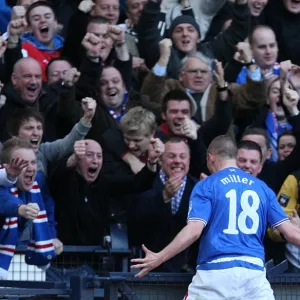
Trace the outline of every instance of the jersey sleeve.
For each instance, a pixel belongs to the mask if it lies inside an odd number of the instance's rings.
[[[289,221],[289,219],[285,212],[283,210],[278,201],[274,192],[270,190],[268,190],[269,203],[268,207],[267,220],[271,228],[274,229],[278,226],[287,221]]]
[[[207,179],[197,184],[194,188],[191,195],[189,206],[189,211],[188,215],[187,222],[194,221],[199,221],[203,223],[205,227],[206,226],[210,218],[211,214],[211,209],[212,205],[211,200],[211,193],[207,183],[208,177]]]

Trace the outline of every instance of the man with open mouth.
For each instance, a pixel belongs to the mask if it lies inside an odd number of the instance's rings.
[[[42,172],[47,177],[47,168],[49,163],[54,162],[72,153],[74,143],[78,140],[83,139],[91,128],[91,124],[96,108],[96,101],[90,98],[84,98],[82,101],[82,107],[84,114],[80,120],[73,128],[69,134],[62,139],[57,140],[53,142],[48,142],[42,143],[44,120],[40,113],[33,109],[27,108],[19,110],[10,120],[8,124],[9,132],[11,136],[17,136],[30,142],[37,156],[38,162],[38,170]]]
[[[39,184],[42,177],[37,174],[38,167],[36,155],[30,142],[16,137],[14,137],[4,143],[1,155],[1,161],[8,170],[14,168],[14,175],[17,176],[17,182],[13,185],[9,187],[0,187],[1,206],[0,211],[0,279],[6,279],[8,274],[8,269],[16,247],[20,242],[28,244],[25,261],[29,264],[40,266],[40,267],[47,266],[52,259],[63,251],[63,245],[53,234],[53,229],[54,223],[48,220],[47,211]],[[25,163],[17,168],[13,161],[19,161]],[[43,248],[43,251],[36,251]],[[31,219],[31,223],[26,221]]]
[[[115,174],[113,182],[106,177],[101,171],[103,162],[103,155],[102,148],[99,143],[93,140],[83,140],[75,143],[74,150],[74,154],[67,159],[62,161],[54,172],[51,183],[51,189],[53,197],[56,203],[56,207],[58,226],[58,236],[65,245],[102,245],[104,236],[109,234],[109,226],[113,221],[115,217],[111,198],[115,196],[123,197],[125,194],[145,191],[150,187],[156,174],[157,166],[157,161],[163,150],[152,147],[149,151],[149,163],[137,174],[124,179]],[[64,183],[64,189],[60,188],[63,181]]]

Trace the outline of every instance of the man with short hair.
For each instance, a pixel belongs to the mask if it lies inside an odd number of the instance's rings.
[[[267,78],[274,74],[275,75],[279,75],[280,71],[280,67],[278,63],[276,63],[278,56],[278,47],[276,37],[274,31],[269,26],[263,25],[257,25],[252,31],[249,37],[249,42],[253,56],[254,57],[244,63],[249,64],[256,64],[259,68],[263,75]],[[247,67],[245,66],[239,74],[237,79],[237,83],[242,84],[246,82],[247,76]]]
[[[256,177],[261,172],[262,168],[262,151],[259,145],[256,143],[252,141],[245,140],[240,142],[237,147],[238,148],[237,157],[237,166],[246,172]]]
[[[72,66],[68,59],[62,57],[58,57],[51,60],[47,66],[46,69],[47,82],[48,84],[52,84],[60,81],[63,79],[63,75],[67,73],[66,72],[72,68]]]
[[[165,144],[165,149],[160,161],[161,169],[155,180],[151,189],[144,193],[136,197],[130,210],[130,224],[132,227],[129,238],[138,246],[144,244],[155,251],[162,249],[169,243],[186,224],[186,216],[188,212],[188,205],[191,193],[197,181],[198,180],[189,175],[190,155],[189,145],[179,137],[171,137]],[[162,265],[159,269],[160,272],[177,272],[188,271],[195,266],[195,257],[191,253],[191,248]]]
[[[199,26],[196,21],[192,16],[186,15],[179,16],[172,21],[169,31],[169,35],[173,44],[171,52],[170,60],[168,64],[167,76],[177,80],[179,71],[181,59],[185,56],[198,50],[211,57],[214,57],[223,63],[230,61],[235,53],[235,45],[247,37],[248,13],[247,1],[243,0],[237,0],[235,3],[234,17],[231,26],[223,33],[219,35],[214,41],[200,44],[201,39]],[[147,21],[137,25],[137,31],[139,38],[139,47],[141,50],[141,54],[149,68],[153,68],[159,57],[159,41],[161,40],[159,30],[157,30],[158,16],[160,12],[160,5],[161,1],[151,0],[145,5],[144,10],[152,11],[151,16]]]
[[[278,138],[278,154],[279,160],[283,160],[287,158],[292,152],[296,145],[296,139],[292,131],[293,130],[285,130]]]
[[[5,249],[9,247],[10,251],[1,251],[0,268],[0,279],[7,279],[8,271],[15,249],[21,240],[29,243],[25,258],[26,264],[36,265],[40,267],[46,267],[56,254],[60,254],[63,249],[63,244],[52,235],[51,225],[54,226],[54,223],[50,224],[50,220],[48,220],[46,208],[39,184],[42,179],[37,173],[37,159],[30,143],[15,137],[4,143],[1,155],[1,162],[5,164],[11,164],[15,159],[23,160],[27,165],[20,173],[16,184],[8,188],[0,187],[1,208],[0,206],[1,223],[0,238],[1,246]],[[36,251],[40,244],[44,245],[43,252]],[[31,224],[25,220],[32,220]],[[30,229],[31,233],[25,231]]]
[[[291,242],[300,246],[300,229],[290,223],[288,218],[279,205],[275,194],[262,181],[238,168],[236,162],[237,149],[234,141],[229,136],[219,136],[213,140],[208,149],[207,158],[207,165],[212,175],[203,180],[195,186],[191,196],[188,218],[188,223],[168,246],[156,254],[149,250],[143,245],[143,249],[145,253],[145,258],[132,259],[134,269],[142,269],[135,277],[142,277],[146,274],[185,249],[201,236],[197,272],[188,290],[187,300],[195,300],[200,297],[207,299],[220,299],[233,297],[243,299],[274,299],[273,292],[266,278],[264,263],[264,249],[262,244],[267,224],[277,229]]]
[[[8,42],[12,48],[18,46],[20,37],[22,44],[22,53],[24,57],[32,57],[38,61],[42,68],[43,81],[46,81],[46,72],[45,74],[46,67],[50,60],[60,56],[64,41],[63,38],[56,33],[57,22],[55,14],[51,5],[46,1],[37,1],[29,6],[26,12],[26,22],[23,18],[10,21]],[[26,27],[27,23],[31,31],[21,34],[26,31]]]

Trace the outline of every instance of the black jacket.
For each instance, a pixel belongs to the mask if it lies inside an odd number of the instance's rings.
[[[232,24],[224,33],[220,34],[212,41],[200,44],[198,50],[210,57],[214,57],[223,63],[230,61],[236,51],[236,44],[244,40],[248,36],[249,28],[249,11],[247,3],[246,5],[235,5],[234,8],[233,20]],[[152,68],[155,65],[159,58],[159,42],[161,39],[159,32],[157,29],[158,16],[160,12],[160,4],[150,1],[144,6],[144,11],[137,26],[137,31],[139,38],[139,48],[144,49],[143,55],[141,55],[145,60],[148,68]],[[169,77],[177,79],[180,68],[180,62],[185,55],[172,46],[172,50],[167,73]]]
[[[143,244],[152,251],[159,252],[170,243],[186,224],[188,212],[190,195],[197,182],[197,180],[192,177],[188,176],[185,188],[178,211],[175,215],[172,214],[170,202],[165,205],[162,194],[164,187],[158,175],[151,190],[148,191],[138,196],[131,209],[130,214],[132,240],[139,246]],[[191,248],[188,248],[158,268],[157,271],[162,272],[178,272],[182,271],[184,265],[188,264],[192,267],[195,267],[196,261],[195,251],[191,252]],[[198,249],[198,242],[195,242],[194,246]]]
[[[121,196],[127,193],[140,193],[150,188],[156,174],[152,172],[146,167],[139,173],[126,178],[116,177],[114,181],[109,181],[104,178],[101,171],[96,181],[92,184],[88,185],[78,173],[75,168],[67,168],[65,159],[55,170],[51,179],[51,192],[56,205],[56,214],[58,237],[65,245],[97,245],[102,244],[103,239],[103,235],[109,232],[109,225],[115,222],[116,211],[114,211],[114,205],[112,205],[111,198],[117,195]]]
[[[18,110],[23,108],[30,107],[34,108],[41,112],[44,117],[44,141],[52,141],[56,139],[56,135],[55,120],[56,116],[57,102],[59,95],[59,90],[56,85],[50,86],[43,88],[37,100],[31,105],[23,101],[18,92],[12,85],[9,84],[4,87],[3,91],[3,95],[7,97],[5,105],[1,108],[0,113],[0,141],[2,142],[8,139],[9,135],[7,131],[7,122]]]

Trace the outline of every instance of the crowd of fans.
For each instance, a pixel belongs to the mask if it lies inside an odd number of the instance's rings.
[[[206,149],[215,137],[226,134],[232,135],[238,143],[237,161],[240,168],[264,181],[278,196],[278,201],[289,215],[297,216],[300,175],[300,123],[299,106],[300,80],[300,57],[298,51],[300,44],[300,0],[62,0],[58,1],[8,0],[0,3],[0,132],[1,149],[0,190],[0,277],[5,278],[16,244],[30,242],[26,258],[28,263],[44,266],[63,250],[63,245],[102,245],[104,235],[110,235],[110,225],[121,223],[127,226],[130,247],[137,248],[144,244],[155,252],[165,247],[186,224],[190,195],[196,182],[209,175],[206,164]],[[300,271],[300,253],[298,248],[287,243],[276,231],[268,230],[265,246],[267,257],[279,261],[286,256],[290,264],[290,271]],[[161,266],[159,270],[169,272],[193,271],[196,263],[197,244]]]

